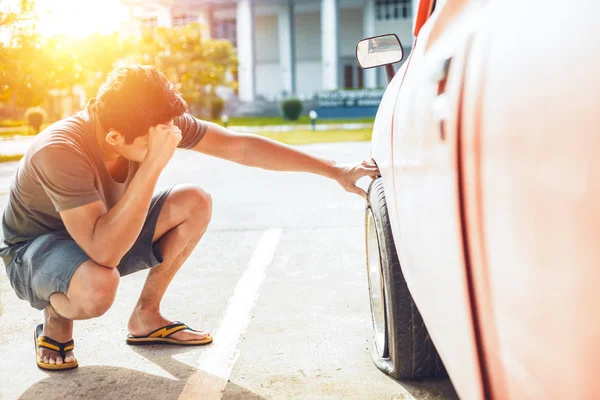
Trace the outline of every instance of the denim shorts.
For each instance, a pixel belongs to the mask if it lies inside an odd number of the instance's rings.
[[[50,295],[56,292],[67,293],[71,279],[77,268],[90,258],[75,242],[67,231],[57,231],[40,236],[31,241],[8,248],[3,257],[9,280],[18,297],[29,302],[33,308],[42,310],[48,306]],[[153,198],[143,227],[138,237],[130,250],[124,256],[117,267],[121,276],[125,276],[138,271],[155,267],[164,261],[158,247],[158,242],[152,242],[157,221],[162,208],[172,188],[170,187],[159,191]]]

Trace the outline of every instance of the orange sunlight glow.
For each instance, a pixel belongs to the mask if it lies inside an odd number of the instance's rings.
[[[109,34],[118,30],[121,24],[127,17],[127,6],[123,6],[120,0],[36,0],[35,5],[37,13],[39,17],[38,30],[43,36],[64,35],[75,37],[84,37],[96,33]]]

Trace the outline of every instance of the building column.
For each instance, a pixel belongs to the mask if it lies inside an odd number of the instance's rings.
[[[321,0],[321,30],[322,52],[322,77],[324,90],[334,90],[339,88],[339,0]]]
[[[161,6],[157,11],[156,15],[157,17],[157,24],[158,26],[167,27],[172,27],[172,15],[171,8],[168,6]]]
[[[366,38],[375,36],[375,0],[364,0],[363,25],[363,38]],[[365,88],[377,88],[377,68],[364,69],[364,84]]]
[[[210,39],[212,35],[211,34],[211,10],[207,8],[202,10],[198,13],[198,22],[201,26],[201,35],[202,39]]]
[[[283,80],[283,88],[289,95],[296,96],[296,69],[294,19],[294,0],[287,0],[287,3],[280,6],[278,17],[279,55],[280,61],[280,68]]]
[[[255,66],[254,13],[254,0],[239,0],[237,7],[237,50],[239,63],[238,70],[238,82],[239,96],[240,100],[249,102],[255,100],[256,87]]]

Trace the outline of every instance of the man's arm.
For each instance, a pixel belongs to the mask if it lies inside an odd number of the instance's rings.
[[[313,173],[334,179],[337,171],[335,162],[316,157],[300,151],[292,147],[258,135],[237,133],[213,123],[208,123],[208,128],[204,137],[194,148],[194,150],[213,156],[229,160],[240,164],[269,170],[307,172]]]
[[[75,241],[95,263],[111,268],[116,267],[124,255],[132,246],[142,229],[160,171],[143,162],[124,195],[114,207],[107,211],[103,201],[98,201],[75,208],[60,212],[61,217],[69,233]]]
[[[375,163],[364,161],[360,164],[338,165],[336,162],[311,155],[295,148],[267,138],[252,134],[239,134],[213,123],[209,123],[205,136],[194,148],[198,152],[236,162],[240,164],[269,170],[307,172],[324,176],[338,181],[347,191],[366,197],[365,191],[356,186],[356,181],[363,176],[370,176],[374,178],[380,174]]]
[[[161,125],[151,129],[151,136],[149,148],[146,158],[141,164],[124,195],[113,208],[107,211],[105,205],[100,201],[59,212],[69,234],[93,261],[100,265],[111,268],[115,268],[126,253],[132,247],[140,233],[146,218],[156,184],[162,170],[172,156],[181,138],[180,130],[172,125]]]

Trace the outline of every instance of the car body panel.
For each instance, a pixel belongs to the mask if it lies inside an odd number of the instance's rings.
[[[600,39],[598,32],[599,2],[570,1],[568,11],[544,1],[490,0],[486,21],[474,43],[465,90],[463,153],[468,249],[484,351],[484,358],[494,399],[549,398],[600,399],[600,291],[600,132]]]
[[[374,127],[373,156],[380,167],[390,211],[392,229],[401,264],[410,290],[459,394],[466,399],[483,398],[483,390],[463,249],[458,179],[457,140],[457,113],[468,39],[474,28],[477,11],[469,1],[449,0],[438,3],[439,7],[422,27],[409,59],[390,84],[382,101]],[[451,56],[452,60],[447,79],[447,101],[436,104],[445,62]],[[445,139],[440,136],[440,116],[440,112],[446,116]]]
[[[420,0],[418,5],[413,29],[413,34],[416,38],[419,34],[420,30],[427,21],[431,15],[436,1],[434,0]]]
[[[485,1],[439,0],[435,11],[423,24],[423,16],[432,0],[422,0],[416,20],[418,36],[411,57],[395,77],[385,95],[375,123],[373,156],[380,166],[388,201],[394,238],[407,283],[459,395],[464,399],[579,398],[600,398],[600,386],[595,380],[600,374],[600,236],[600,80],[600,40],[595,16],[600,15],[600,3],[578,0],[569,3],[569,12],[546,1],[489,0]]]
[[[371,156],[376,162],[381,174],[388,204],[395,204],[395,192],[393,176],[392,151],[392,139],[393,117],[397,96],[400,89],[405,72],[410,62],[410,57],[402,66],[389,84],[384,94],[380,103],[374,123],[372,135],[372,145]],[[395,207],[388,207],[391,220],[397,220],[397,215]]]

